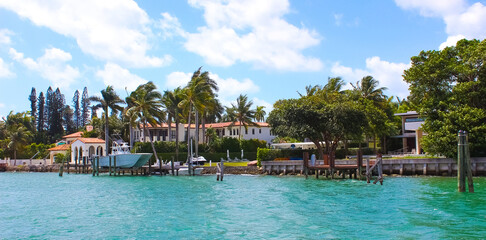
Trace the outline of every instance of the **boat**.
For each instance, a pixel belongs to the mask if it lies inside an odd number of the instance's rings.
[[[100,157],[99,163],[100,167],[109,167],[110,165],[113,167],[115,165],[114,160],[116,156],[116,168],[137,168],[141,167],[147,163],[153,154],[151,153],[131,153],[129,147],[127,143],[119,140],[116,141],[113,141],[112,149],[112,153],[108,156]],[[111,164],[110,163],[110,157],[111,159]]]
[[[203,168],[197,167],[198,166],[203,166],[206,161],[206,159],[202,156],[198,156],[200,157],[193,157],[191,162],[192,162],[194,168],[194,172],[193,175],[201,175]],[[182,165],[179,169],[179,175],[189,175],[189,169],[187,165]]]

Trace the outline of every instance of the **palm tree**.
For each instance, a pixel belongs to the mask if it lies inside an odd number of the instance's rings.
[[[9,149],[13,150],[14,154],[14,165],[16,165],[17,151],[23,146],[28,143],[32,136],[32,134],[26,127],[22,125],[18,125],[17,127],[11,127],[7,130],[8,140],[9,138],[8,147]]]
[[[106,156],[110,155],[109,154],[109,117],[108,112],[111,108],[112,114],[116,114],[119,111],[123,111],[123,107],[119,105],[125,103],[117,94],[114,90],[112,86],[107,86],[107,88],[101,91],[102,97],[94,96],[90,97],[89,100],[95,102],[99,103],[93,107],[96,108],[103,108],[105,115],[105,146]]]
[[[264,118],[266,114],[265,109],[264,111],[265,106],[258,106],[256,107],[255,116],[255,121],[260,122],[262,122],[266,119]]]
[[[165,112],[163,111],[162,96],[160,92],[156,91],[156,85],[152,82],[148,82],[137,87],[137,89],[130,94],[129,99],[132,106],[127,110],[127,115],[137,115],[140,119],[143,125],[144,131],[144,137],[146,133],[149,137],[149,138],[153,152],[155,156],[156,161],[159,161],[156,150],[154,146],[152,137],[149,130],[148,132],[146,126],[148,122],[154,127],[159,123],[161,123],[165,117]]]
[[[235,106],[233,103],[231,108],[227,110],[228,114],[234,115],[232,116],[236,120],[232,122],[229,126],[230,127],[234,126],[236,122],[239,122],[239,139],[241,140],[242,133],[241,129],[243,125],[244,126],[246,131],[248,129],[248,125],[257,126],[259,126],[251,120],[255,118],[255,110],[250,110],[251,106],[254,103],[251,101],[248,102],[248,98],[247,95],[243,95],[239,94],[241,95],[237,98],[237,102]]]
[[[183,101],[184,91],[182,88],[178,87],[172,91],[166,90],[163,96],[162,101],[167,111],[168,115],[169,137],[169,141],[171,141],[171,135],[172,127],[171,129],[172,120],[173,118],[176,126],[175,142],[176,140],[176,158],[178,161],[179,153],[179,125],[181,118],[181,114],[182,110],[179,105]]]
[[[355,85],[351,84],[354,89],[359,95],[359,96],[363,98],[373,100],[375,103],[384,99],[384,95],[383,91],[384,91],[388,88],[384,87],[378,88],[379,82],[371,76],[366,76],[362,78],[361,83],[359,80]]]
[[[187,86],[185,88],[184,100],[178,104],[182,107],[186,109],[188,119],[187,124],[187,143],[190,144],[191,135],[190,131],[192,112],[194,109],[195,117],[195,125],[196,129],[195,144],[195,149],[196,157],[198,154],[198,150],[199,112],[205,109],[207,104],[217,95],[213,92],[218,90],[216,82],[209,77],[209,73],[205,72],[201,74],[201,68],[199,68],[193,75]],[[190,157],[190,149],[188,146],[188,157]]]

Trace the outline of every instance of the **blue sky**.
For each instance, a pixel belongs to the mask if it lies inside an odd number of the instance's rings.
[[[367,75],[372,75],[386,88],[389,96],[407,97],[408,85],[402,81],[403,70],[409,67],[411,57],[423,50],[437,50],[464,38],[484,39],[486,35],[486,1],[448,0],[402,0],[388,1],[378,0],[358,1],[284,0],[190,0],[186,1],[158,0],[133,1],[129,0],[41,1],[27,0],[20,2],[13,0],[1,0],[0,8],[0,116],[5,116],[12,110],[16,112],[30,110],[28,98],[32,87],[45,93],[49,86],[60,88],[69,105],[75,91],[88,87],[89,95],[96,95],[108,85],[113,85],[122,97],[142,83],[153,81],[161,91],[185,85],[194,71],[201,65],[220,85],[219,98],[227,106],[241,94],[247,94],[254,104],[266,106],[268,113],[277,99],[297,97],[307,85],[326,84],[328,77],[340,76],[348,83],[354,83]]]

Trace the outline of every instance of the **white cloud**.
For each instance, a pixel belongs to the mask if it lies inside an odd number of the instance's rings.
[[[473,39],[473,38],[482,39],[486,38],[486,6],[479,2],[477,2],[471,5],[465,0],[395,0],[396,4],[403,9],[412,10],[416,9],[419,10],[420,14],[427,17],[438,17],[442,18],[446,25],[446,32],[448,35],[447,41],[440,45],[441,49],[447,46],[455,45],[456,41],[464,38]]]
[[[442,50],[447,47],[454,46],[456,45],[457,41],[461,40],[465,38],[465,36],[461,35],[457,35],[453,36],[449,36],[446,41],[440,44],[439,49]]]
[[[29,69],[38,72],[44,78],[48,80],[52,83],[54,87],[64,88],[68,88],[80,75],[78,68],[73,67],[66,63],[72,60],[71,54],[60,49],[56,48],[52,48],[46,49],[44,55],[35,60],[31,58],[26,58],[23,53],[18,52],[14,49],[10,47],[9,53],[12,58],[16,61],[25,65]]]
[[[11,30],[5,29],[0,29],[0,44],[10,45],[9,44],[11,43],[11,39],[10,36],[13,35],[13,32],[9,31]]]
[[[14,77],[15,75],[15,73],[11,72],[9,67],[8,64],[7,65],[1,57],[0,60],[0,78],[7,78]]]
[[[187,85],[193,74],[192,73],[176,72],[172,72],[167,76],[166,87],[169,88],[173,89],[179,87],[183,87]]]
[[[150,20],[146,12],[139,7],[136,2],[129,0],[104,0],[64,1],[48,0],[44,1],[26,0],[20,4],[15,0],[0,0],[0,6],[16,13],[20,16],[28,19],[36,25],[46,27],[58,33],[75,39],[82,51],[99,59],[125,64],[132,67],[157,67],[170,63],[172,58],[167,55],[161,58],[146,55],[151,47],[147,39],[153,34],[149,28]]]
[[[380,87],[386,87],[388,95],[398,96],[401,98],[408,96],[409,92],[407,83],[403,81],[403,71],[409,68],[411,64],[398,63],[394,63],[382,60],[376,56],[366,59],[366,69],[353,69],[349,67],[343,66],[339,63],[334,64],[331,70],[332,74],[336,76],[341,76],[346,81],[354,84],[365,76],[370,75],[380,82]],[[347,89],[352,88],[348,84]]]
[[[96,72],[96,76],[102,79],[103,82],[106,86],[111,85],[114,89],[121,90],[127,89],[128,91],[132,91],[136,89],[139,85],[147,83],[148,81],[134,74],[130,73],[130,71],[121,67],[114,63],[106,63],[103,70],[99,70]]]
[[[303,55],[302,51],[320,43],[320,38],[316,32],[303,27],[299,28],[285,21],[283,16],[289,12],[289,0],[270,0],[262,1],[258,0],[230,1],[206,0],[188,0],[191,6],[204,9],[204,18],[207,25],[199,28],[197,33],[185,33],[186,39],[185,48],[203,57],[209,64],[221,66],[229,66],[239,62],[251,63],[258,68],[269,68],[288,71],[317,71],[323,68],[322,61],[317,58]]]
[[[252,107],[253,107],[255,110],[257,106],[265,106],[265,108],[264,109],[267,114],[268,115],[273,109],[273,104],[266,102],[266,101],[255,97],[255,98],[252,99],[253,103],[254,103]]]
[[[166,12],[162,13],[161,14],[162,18],[160,19],[158,24],[157,27],[161,29],[164,33],[162,35],[164,39],[169,38],[171,38],[175,36],[179,36],[186,37],[187,33],[183,30],[179,21],[177,17],[173,16]]]

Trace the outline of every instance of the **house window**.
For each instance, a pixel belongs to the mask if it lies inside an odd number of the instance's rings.
[[[222,129],[222,136],[225,136],[225,129]]]
[[[230,128],[229,133],[230,136],[233,135],[233,132]]]
[[[259,130],[259,134],[263,133],[262,132],[260,128]]]
[[[245,134],[248,134],[248,129],[245,129]]]
[[[252,134],[255,135],[255,129],[252,129]]]

